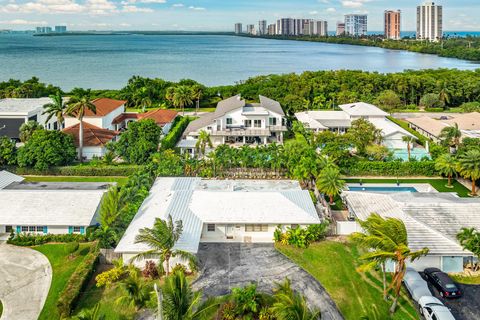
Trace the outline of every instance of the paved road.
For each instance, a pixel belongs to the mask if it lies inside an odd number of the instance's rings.
[[[52,270],[48,259],[42,254],[34,250],[27,248],[11,246],[6,244],[0,244],[0,299],[3,304],[3,312],[2,319],[11,320],[32,320],[37,319],[42,309],[49,290],[52,276]]]
[[[463,297],[456,299],[445,299],[441,297],[436,289],[429,283],[429,287],[434,296],[440,300],[450,309],[456,320],[465,320],[480,319],[480,285],[470,285],[458,284],[460,289],[463,293]]]
[[[309,304],[320,309],[322,313],[322,320],[339,320],[343,318],[332,299],[321,285],[313,277],[275,250],[272,244],[235,244],[201,243],[199,249],[198,256],[200,263],[200,277],[192,284],[195,290],[201,289],[208,296],[226,295],[234,287],[241,287],[256,281],[259,290],[266,292],[271,292],[275,282],[281,282],[287,277],[291,280],[293,289],[301,293],[306,297]]]

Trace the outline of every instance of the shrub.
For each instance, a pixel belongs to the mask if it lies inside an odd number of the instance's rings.
[[[463,112],[479,112],[480,110],[480,102],[465,102],[467,103],[463,103],[460,107],[461,108]]]
[[[21,233],[17,234],[13,234],[6,242],[13,245],[22,246],[30,246],[39,245],[51,242],[69,243],[76,242],[78,245],[78,242],[84,242],[87,240],[85,235],[77,234],[51,234],[41,235],[25,233]]]
[[[185,130],[190,122],[194,119],[189,117],[184,117],[178,116],[174,121],[172,125],[172,127],[169,133],[165,136],[161,142],[161,147],[163,150],[167,149],[171,149],[175,148],[176,145]]]
[[[108,286],[113,283],[118,281],[124,277],[126,273],[126,272],[125,268],[121,267],[115,267],[96,276],[95,281],[96,279],[96,285],[97,287]]]
[[[146,119],[136,122],[131,122],[128,126],[128,130],[121,134],[119,141],[115,145],[115,149],[119,156],[120,156],[128,162],[138,164],[144,164],[148,161],[152,154],[158,150],[159,142],[160,142],[161,128],[151,119]]]
[[[320,224],[309,225],[306,230],[307,230],[308,237],[310,241],[318,241],[323,240],[326,236],[328,231],[329,223],[328,221],[325,221]]]
[[[283,235],[283,231],[281,226],[279,225],[278,225],[275,230],[273,236],[275,242],[281,242]]]
[[[13,167],[7,169],[10,171],[20,175],[47,175],[70,176],[129,176],[143,168],[143,166],[135,165],[107,166],[98,166],[81,165],[77,166],[69,166],[51,167],[43,169]]]
[[[343,168],[346,174],[352,176],[360,176],[364,175],[375,176],[437,176],[438,174],[435,168],[435,161],[420,161],[402,162],[398,161],[388,162],[364,161],[359,161],[354,163],[349,167]]]
[[[71,276],[62,292],[61,291],[60,297],[57,303],[57,307],[60,315],[63,318],[69,317],[82,291],[88,282],[93,272],[100,253],[98,242],[94,242],[91,247],[89,252],[78,266]]]
[[[440,99],[438,94],[432,93],[428,93],[423,96],[420,100],[420,106],[421,106],[429,110],[431,109],[435,109],[439,108],[443,111],[444,106],[445,106],[443,102]]]
[[[183,264],[177,264],[172,268],[170,273],[173,274],[177,272],[181,272],[185,274],[188,274],[188,272],[186,268]]]
[[[299,227],[293,228],[288,228],[286,234],[288,238],[288,244],[295,246],[299,248],[306,248],[308,247],[310,243],[310,239],[307,230],[298,226]]]
[[[70,255],[77,251],[79,247],[79,242],[75,241],[73,242],[69,242],[64,245],[64,252],[68,255]]]
[[[1,136],[0,139],[0,166],[11,165],[15,165],[16,163],[16,152],[17,154],[16,144],[13,140],[5,136]]]
[[[151,261],[149,260],[145,262],[145,266],[143,270],[142,269],[142,274],[144,278],[157,279],[159,278],[159,273],[156,265],[154,261]]]

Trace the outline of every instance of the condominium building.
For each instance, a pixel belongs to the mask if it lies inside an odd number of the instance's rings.
[[[274,35],[278,34],[276,32],[276,24],[271,24],[269,25],[268,26],[268,35]]]
[[[401,11],[399,10],[396,11],[388,10],[384,12],[384,34],[386,39],[398,40],[401,39],[401,34],[400,36],[401,28]]]
[[[417,31],[416,38],[420,40],[439,41],[443,36],[443,31],[442,27],[443,23],[443,7],[435,4],[434,2],[425,2],[424,4],[417,7]]]
[[[289,18],[282,18],[277,20],[277,24],[276,31],[278,35],[295,35],[294,31],[295,29],[294,25],[295,23],[295,19]]]
[[[345,34],[356,37],[359,36],[363,36],[367,35],[367,28],[368,16],[363,14],[347,14],[349,15],[345,15]]]
[[[254,35],[256,34],[255,25],[251,24],[248,24],[246,28],[247,28],[246,32],[248,32],[246,33],[250,35]]]
[[[345,34],[345,23],[343,22],[337,22],[336,31],[336,36],[341,36]]]
[[[55,26],[54,29],[56,33],[63,33],[67,32],[67,27],[65,26]]]
[[[327,21],[317,20],[309,20],[304,26],[303,34],[305,35],[318,36],[326,36],[328,31],[327,30]]]
[[[263,35],[267,34],[267,21],[265,20],[260,20],[258,24],[258,30],[257,34],[259,35]]]
[[[242,23],[236,23],[235,26],[235,34],[239,34],[243,33],[243,28]]]
[[[52,28],[50,27],[36,27],[36,33],[50,33],[52,32]]]

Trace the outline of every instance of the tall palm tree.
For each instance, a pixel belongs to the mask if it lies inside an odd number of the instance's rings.
[[[435,164],[435,169],[441,174],[448,177],[448,182],[447,186],[448,188],[452,188],[452,177],[456,175],[457,173],[458,164],[456,159],[450,154],[443,154],[436,159]]]
[[[334,204],[334,197],[339,194],[345,185],[345,181],[340,179],[340,171],[334,165],[330,165],[322,169],[317,179],[316,185],[319,191],[329,196],[330,204]]]
[[[402,282],[406,271],[406,262],[415,260],[427,254],[430,249],[426,248],[416,251],[409,249],[407,231],[405,225],[400,219],[390,218],[385,219],[377,214],[373,214],[366,220],[368,222],[360,221],[360,226],[372,226],[364,231],[365,235],[361,235],[354,233],[351,237],[362,243],[371,250],[361,256],[361,260],[366,261],[361,267],[364,269],[368,269],[378,265],[379,261],[385,261],[389,260],[395,262],[395,268],[390,285],[387,290],[393,292],[393,301],[390,309],[390,313],[394,313],[396,309],[402,286]]]
[[[133,97],[136,106],[141,106],[142,110],[142,112],[145,112],[147,107],[151,105],[152,103],[152,99],[151,99],[149,91],[147,87],[142,87],[134,93],[134,97]]]
[[[91,90],[90,89],[86,90],[77,90],[77,95],[73,96],[69,101],[67,105],[66,112],[69,116],[75,116],[79,121],[79,148],[78,154],[80,162],[83,162],[83,137],[84,139],[83,130],[83,119],[85,114],[88,110],[96,114],[96,107],[91,101]]]
[[[146,285],[139,276],[137,269],[133,269],[129,271],[129,275],[124,281],[120,282],[120,286],[123,290],[124,294],[116,300],[116,303],[122,305],[128,305],[134,307],[137,311],[146,306],[147,303],[150,299],[151,288]]]
[[[163,265],[164,261],[166,265],[165,271],[167,276],[170,274],[170,259],[177,256],[189,262],[192,268],[196,265],[196,259],[194,255],[188,252],[182,250],[174,249],[175,245],[179,239],[183,231],[183,225],[181,220],[179,220],[174,223],[170,214],[166,221],[156,217],[153,228],[145,228],[141,229],[135,239],[135,243],[143,243],[148,245],[151,249],[135,256],[134,259],[157,257]]]
[[[462,177],[472,180],[471,196],[477,196],[476,189],[476,182],[480,177],[480,150],[476,149],[472,149],[462,154],[458,158],[458,165],[457,170]]]
[[[65,103],[64,103],[62,95],[60,91],[57,91],[57,93],[48,97],[52,100],[52,103],[49,103],[43,106],[44,110],[42,114],[43,115],[47,114],[48,115],[45,121],[45,125],[46,124],[55,116],[57,120],[58,130],[62,130],[62,125],[64,121],[64,115],[66,107]]]
[[[457,150],[461,140],[462,134],[461,130],[459,128],[457,123],[454,124],[456,125],[443,128],[439,136],[439,137],[444,145],[447,145],[455,149],[455,152]]]
[[[196,146],[195,144],[196,151],[199,156],[201,155],[205,155],[206,147],[213,148],[213,146],[210,135],[207,131],[203,130],[201,130],[197,139]]]
[[[202,295],[201,291],[193,292],[183,272],[178,271],[167,277],[163,291],[163,312],[166,320],[195,320],[212,319],[218,308],[219,304],[218,300],[214,298],[211,298],[202,303]]]
[[[193,97],[191,88],[190,87],[185,85],[182,85],[175,88],[172,99],[173,105],[177,108],[181,108],[182,110],[182,114],[185,115],[185,107],[190,105],[193,103],[192,98]]]
[[[411,148],[413,144],[414,143],[416,142],[416,138],[412,136],[408,135],[406,135],[402,137],[402,141],[406,143],[407,145],[408,157],[408,161],[410,161],[411,157]]]
[[[448,88],[445,81],[443,81],[439,83],[439,90],[440,88],[439,95],[439,100],[442,101],[445,106],[450,103],[450,95],[448,91]]]
[[[196,105],[195,114],[197,114],[199,110],[200,104],[200,100],[202,96],[203,92],[202,91],[202,87],[199,85],[195,85],[191,87],[192,93],[192,98],[196,100]]]
[[[310,310],[307,305],[305,298],[301,295],[293,291],[290,280],[288,278],[282,283],[277,283],[274,292],[274,297],[275,301],[270,309],[274,315],[279,320],[288,320],[292,319],[303,320],[317,320],[321,318],[321,312],[318,310]]]

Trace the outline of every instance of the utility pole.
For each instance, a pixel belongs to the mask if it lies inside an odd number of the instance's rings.
[[[159,320],[163,320],[163,297],[161,289],[158,287],[156,283],[154,285],[154,290],[157,296],[157,315],[156,319]]]

